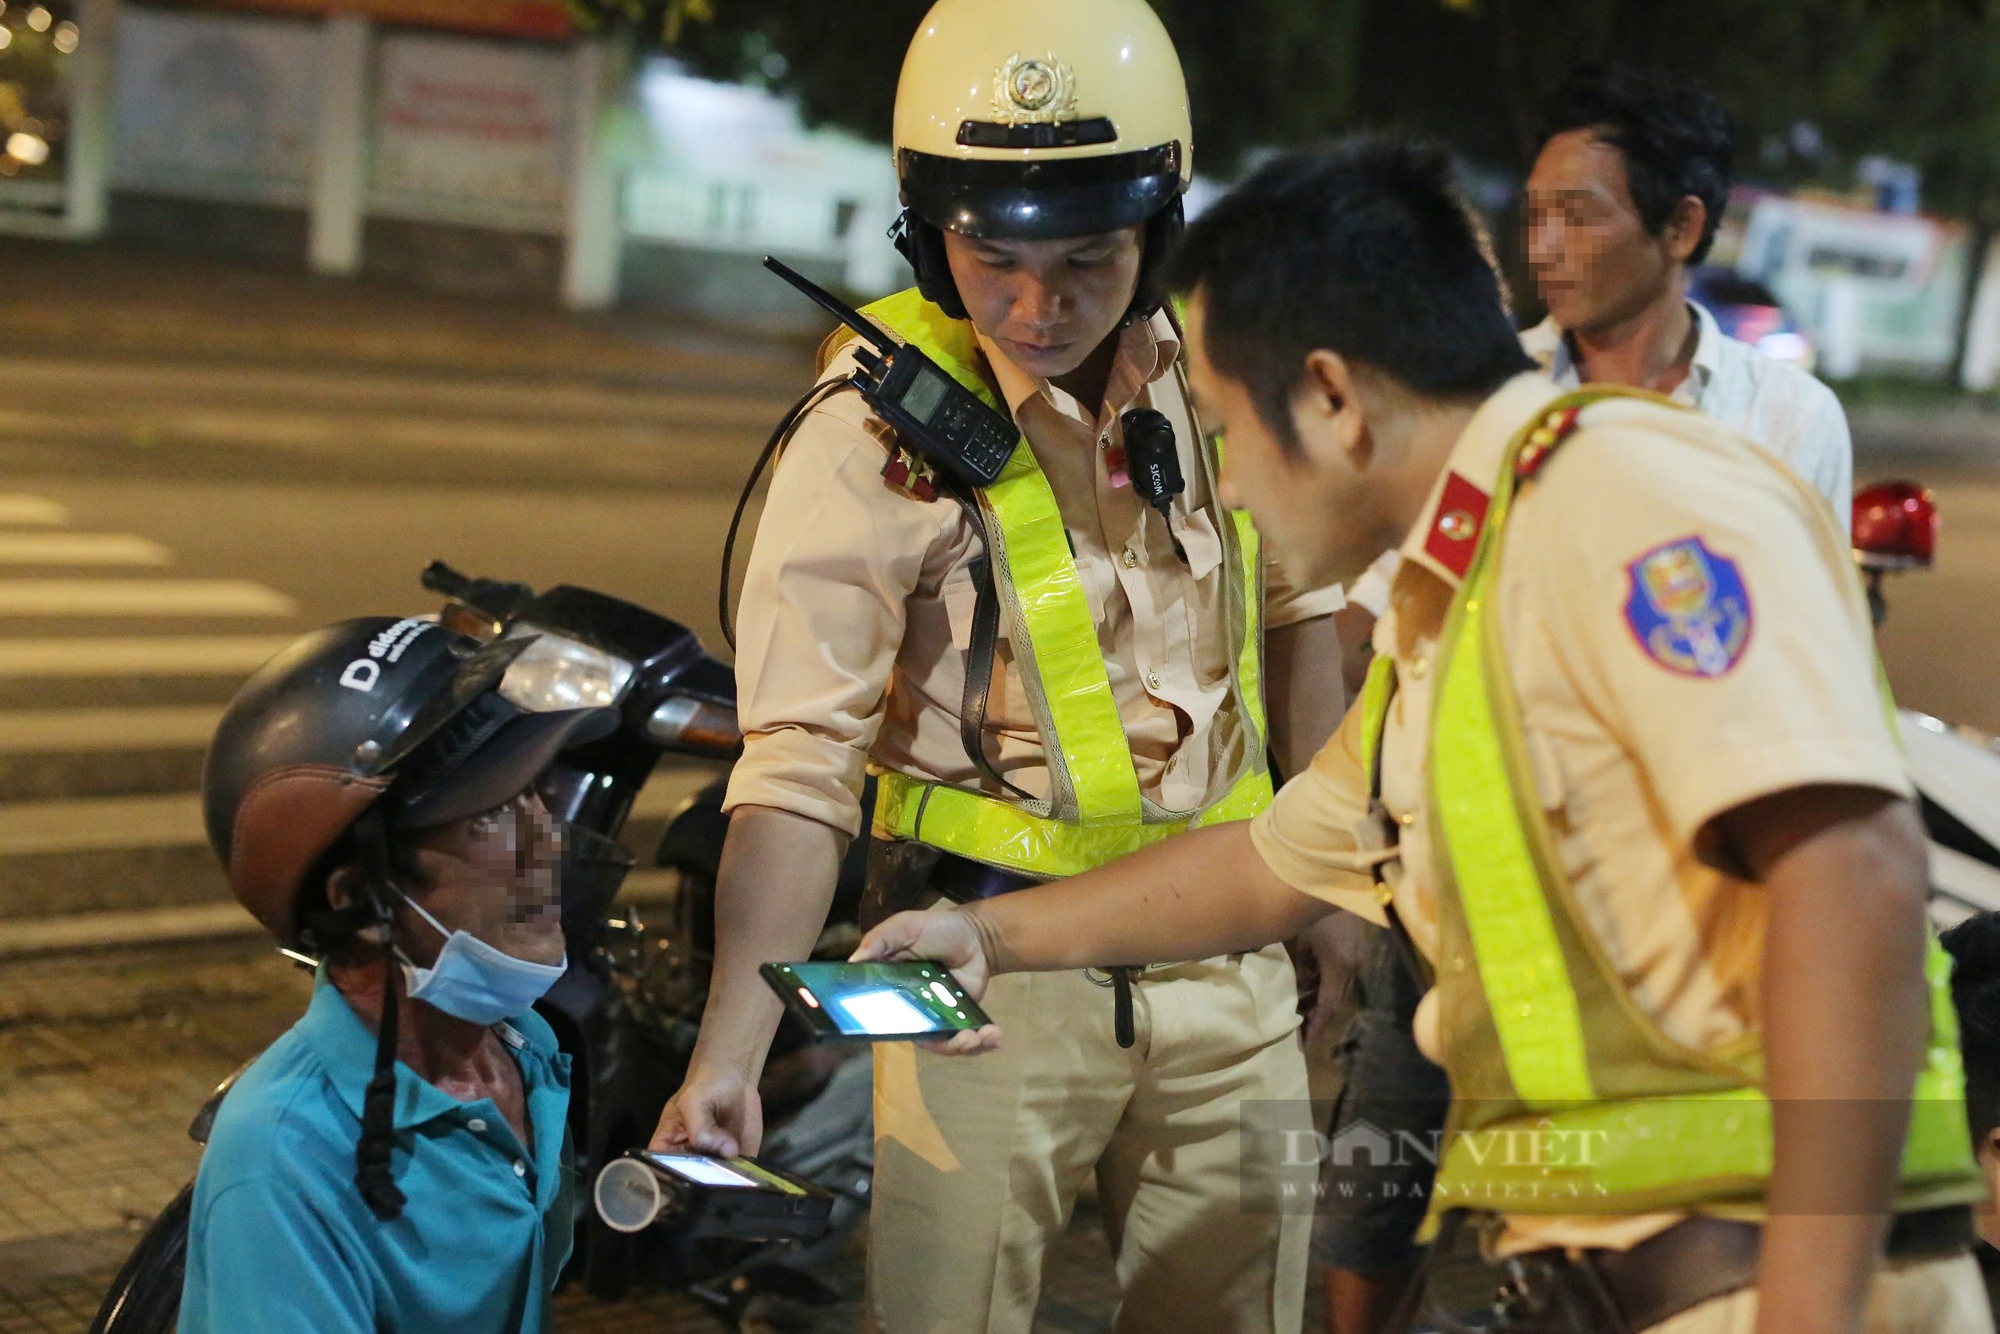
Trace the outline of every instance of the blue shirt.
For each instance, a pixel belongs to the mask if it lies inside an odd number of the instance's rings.
[[[256,1061],[226,1096],[196,1179],[180,1334],[430,1334],[541,1334],[549,1328],[548,1296],[570,1250],[576,1206],[566,1136],[569,1064],[545,1021],[531,1011],[495,1027],[520,1067],[534,1146],[525,1150],[493,1101],[458,1102],[398,1063],[392,1171],[408,1201],[399,1220],[378,1222],[354,1186],[356,1144],[377,1041],[321,971],[307,1014]]]

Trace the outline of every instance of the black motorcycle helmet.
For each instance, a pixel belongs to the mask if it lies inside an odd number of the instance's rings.
[[[427,620],[378,617],[346,621],[312,632],[282,651],[244,684],[226,709],[205,759],[202,788],[208,839],[227,870],[232,892],[281,944],[292,948],[314,924],[301,918],[301,899],[316,893],[315,876],[367,812],[380,809],[387,828],[422,828],[448,823],[502,804],[528,787],[562,749],[607,735],[617,722],[609,709],[526,714],[496,693],[507,668],[531,640],[510,639],[483,646]],[[308,916],[323,904],[306,903]]]
[[[385,1222],[399,1217],[406,1199],[391,1174],[400,971],[392,954],[393,831],[434,827],[490,810],[525,791],[564,748],[608,735],[618,720],[610,709],[525,713],[497,693],[508,666],[533,641],[527,637],[483,645],[424,619],[376,617],[341,622],[302,637],[253,674],[226,708],[204,763],[202,786],[207,832],[237,898],[283,945],[326,949],[377,926],[386,965],[374,1072],[365,1097],[355,1183],[373,1213]],[[352,861],[364,866],[369,901],[335,911],[325,901],[324,881],[333,868]]]

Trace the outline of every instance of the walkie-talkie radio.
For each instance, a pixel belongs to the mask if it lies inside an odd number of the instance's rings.
[[[849,379],[867,403],[903,436],[905,443],[929,463],[978,488],[993,484],[1012,455],[1020,433],[1012,422],[988,406],[913,345],[896,342],[852,308],[776,259],[766,256],[764,265],[827,311],[880,353],[858,348],[855,355],[862,369]]]

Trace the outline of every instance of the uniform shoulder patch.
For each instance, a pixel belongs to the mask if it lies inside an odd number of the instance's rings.
[[[1710,549],[1699,536],[1688,536],[1650,549],[1628,565],[1629,590],[1624,612],[1629,627],[1642,649],[1660,665],[1679,674],[1707,678],[1721,677],[1735,666],[1747,648],[1753,628],[1751,599],[1736,563]]]
[[[1424,547],[1425,553],[1458,578],[1463,578],[1469,568],[1490,502],[1486,492],[1455,471],[1447,475]]]

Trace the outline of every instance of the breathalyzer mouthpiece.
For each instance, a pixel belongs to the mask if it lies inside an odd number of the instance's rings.
[[[670,1201],[655,1169],[635,1158],[619,1158],[606,1165],[597,1178],[594,1191],[598,1214],[611,1229],[624,1233],[637,1233],[648,1227],[666,1211]]]

